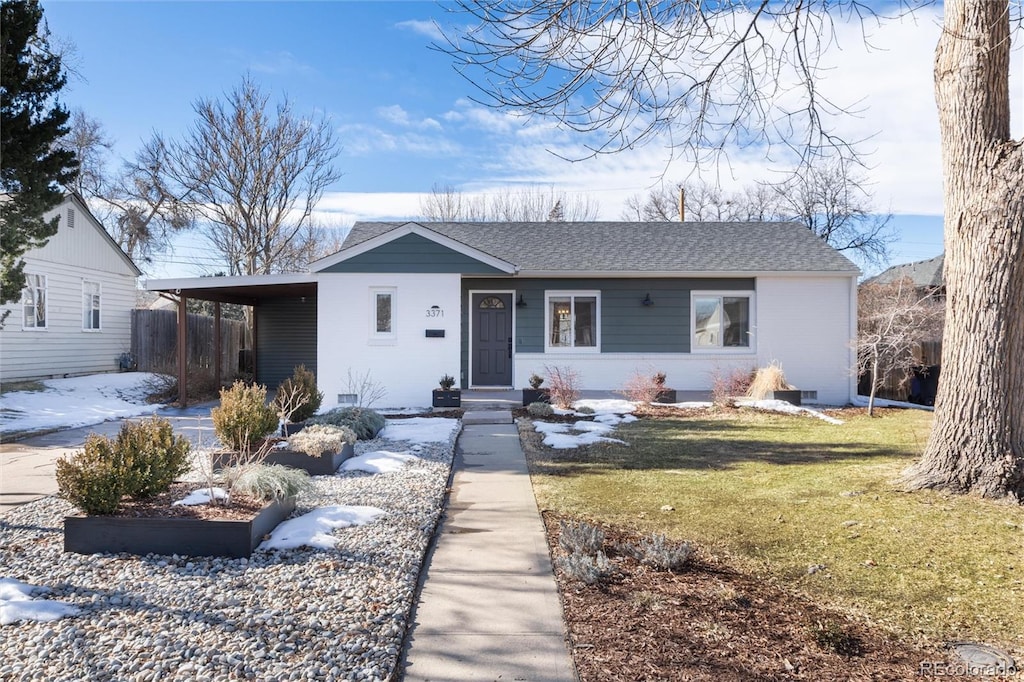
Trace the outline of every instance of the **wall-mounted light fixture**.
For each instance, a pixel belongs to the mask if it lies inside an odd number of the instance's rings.
[[[516,302],[516,307],[526,307],[527,305],[526,301],[525,301],[522,293],[520,293]]]
[[[654,301],[651,298],[649,293],[647,293],[644,299],[641,301],[642,305],[646,306],[650,306],[654,305]]]

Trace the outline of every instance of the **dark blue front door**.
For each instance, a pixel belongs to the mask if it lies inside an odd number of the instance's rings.
[[[471,345],[472,367],[471,383],[475,386],[512,386],[512,294],[485,294],[472,294],[472,334]]]

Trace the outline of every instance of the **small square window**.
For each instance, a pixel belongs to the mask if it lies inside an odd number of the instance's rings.
[[[599,292],[547,292],[547,350],[571,349],[596,351],[599,343]]]
[[[730,293],[694,292],[692,296],[692,331],[691,346],[694,351],[711,350],[725,350],[748,351],[752,346],[752,326],[753,294],[745,292]]]

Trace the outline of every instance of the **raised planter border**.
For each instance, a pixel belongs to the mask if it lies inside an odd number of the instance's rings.
[[[796,406],[801,406],[802,400],[801,390],[775,390],[773,393],[773,399],[784,401]]]
[[[300,452],[288,449],[274,449],[264,458],[263,463],[281,465],[303,470],[312,476],[323,475],[333,475],[344,461],[354,456],[354,449],[353,445],[346,443],[340,452],[316,457]],[[212,453],[212,470],[217,471],[233,464],[238,454],[232,451]]]
[[[678,402],[676,389],[660,389],[655,398],[654,402],[662,404],[673,404]]]
[[[534,388],[522,388],[522,405],[525,407],[535,402],[550,403],[550,389],[544,388],[532,389]]]
[[[439,408],[456,408],[461,407],[461,389],[441,390],[443,389],[434,389],[432,392],[432,407]]]
[[[67,516],[64,520],[64,551],[82,554],[109,553],[150,554],[192,556],[217,556],[233,558],[247,558],[264,538],[294,511],[296,504],[295,497],[270,502],[250,520],[98,516]]]

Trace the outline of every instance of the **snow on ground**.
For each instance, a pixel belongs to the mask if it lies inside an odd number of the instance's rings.
[[[386,512],[378,507],[337,505],[318,508],[301,516],[284,521],[273,530],[269,538],[263,541],[258,548],[263,550],[280,549],[291,549],[304,546],[322,549],[330,549],[335,547],[339,539],[329,532],[335,529],[368,524]]]
[[[909,409],[916,409],[928,411],[934,411],[934,406],[925,405],[914,403],[884,399],[875,397],[875,407],[889,407]],[[856,407],[868,407],[870,396],[858,395],[853,398],[852,402]]]
[[[818,410],[806,407],[797,406],[782,400],[754,400],[737,400],[736,404],[741,407],[749,407],[757,409],[795,415],[808,414],[831,424],[841,425],[845,422],[825,414]]]
[[[460,423],[458,419],[423,417],[414,417],[406,419],[393,419],[387,420],[385,429],[379,436],[389,440],[423,444],[430,443],[443,443],[448,441],[454,431],[458,429]]]
[[[225,500],[229,499],[229,495],[223,488],[217,487],[210,487],[201,489],[194,491],[184,498],[173,502],[172,506],[194,506],[207,504],[216,499],[221,499]]]
[[[48,587],[39,587],[8,578],[0,578],[0,625],[7,625],[20,621],[31,621],[44,622],[56,620],[68,616],[78,615],[79,609],[72,605],[35,597],[50,591]]]
[[[373,474],[388,473],[400,470],[407,464],[419,460],[416,456],[405,452],[373,451],[345,460],[341,467],[342,471],[362,471]]]
[[[624,444],[626,442],[607,436],[614,430],[613,426],[594,421],[578,421],[572,424],[564,423],[551,423],[539,421],[534,421],[535,430],[544,435],[543,443],[554,449],[569,449],[601,442],[610,442]]]
[[[160,375],[144,372],[100,374],[63,379],[53,379],[40,382],[46,389],[41,391],[11,391],[0,395],[0,433],[72,428],[97,424],[109,420],[154,413],[161,405],[145,403],[149,387]]]

